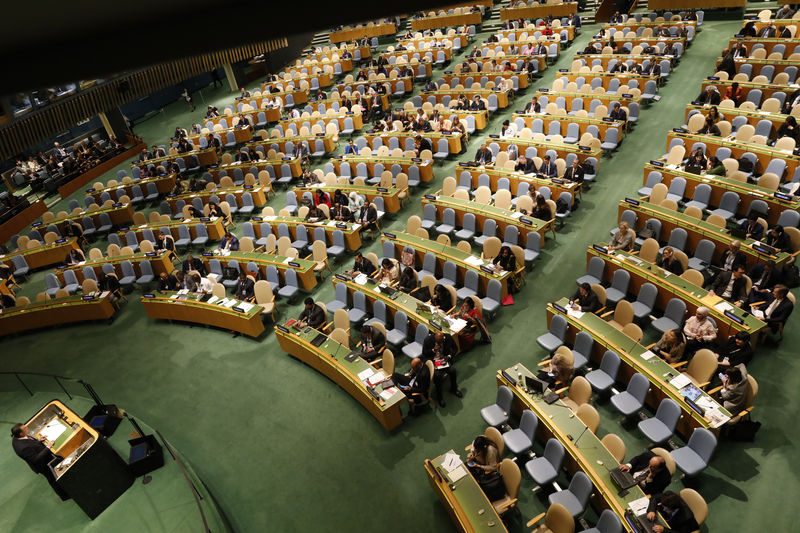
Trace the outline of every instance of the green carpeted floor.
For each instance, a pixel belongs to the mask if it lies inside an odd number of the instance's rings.
[[[641,186],[643,163],[664,154],[667,130],[682,124],[685,105],[700,92],[700,78],[712,73],[714,59],[741,23],[708,21],[661,92],[663,100],[642,111],[639,124],[613,157],[601,160],[599,179],[554,241],[549,240],[522,293],[490,325],[495,343],[466,353],[456,364],[464,399],[447,396],[447,407],[407,419],[397,431],[389,435],[357,402],[324,377],[281,351],[271,331],[258,340],[236,337],[215,329],[152,321],[144,314],[135,292],[111,326],[95,324],[49,330],[2,340],[0,370],[40,371],[83,378],[93,384],[103,398],[136,413],[182,451],[219,502],[235,531],[453,531],[448,515],[426,483],[422,462],[452,448],[459,450],[485,429],[479,410],[496,398],[495,370],[521,361],[534,366],[544,355],[533,340],[545,330],[545,303],[574,291],[574,279],[585,271],[587,243],[608,239],[608,229],[616,223],[617,201]],[[786,510],[800,490],[794,442],[799,432],[789,419],[797,407],[798,365],[795,356],[800,334],[790,326],[799,322],[794,316],[781,347],[760,347],[751,370],[761,386],[754,417],[765,424],[754,444],[722,443],[710,468],[701,476],[699,490],[711,506],[706,531],[751,530],[766,524],[776,531],[790,531],[792,520]],[[164,143],[177,125],[185,127],[202,118],[179,101],[135,128],[149,145]],[[599,434],[618,433],[626,443],[631,456],[646,444],[637,433],[622,428],[607,404],[596,404],[602,416]],[[532,481],[523,477],[520,500],[521,519],[511,520],[510,530],[523,531],[523,522],[546,509],[542,496],[531,493]],[[51,525],[40,529],[17,524],[15,531],[62,530],[58,509],[43,490],[40,513],[26,512],[27,520]],[[582,49],[597,26],[590,26],[531,87],[549,87],[559,68],[568,68],[576,51]],[[463,161],[471,158],[484,137],[499,130],[500,122],[522,104],[516,104],[492,118],[489,128],[472,137]],[[206,89],[194,96],[199,111],[211,102],[221,108],[235,96],[223,89]],[[0,490],[0,523],[16,523],[5,518],[17,513],[14,490]],[[407,216],[421,213],[418,190],[404,211],[383,229],[403,229]],[[27,492],[34,479],[24,465],[17,465],[15,486]],[[454,171],[456,160],[437,165],[432,190]],[[41,271],[26,284],[22,293],[31,296],[44,288]],[[332,300],[333,288],[328,278],[312,294],[323,301]],[[297,315],[301,306],[278,302],[281,319]],[[3,407],[0,412],[9,425],[23,414]],[[177,492],[159,496],[178,505],[185,500]],[[0,447],[0,460],[14,459],[10,446]],[[269,204],[277,209],[285,204],[281,191]],[[142,511],[125,500],[131,518]],[[26,504],[35,509],[37,498],[29,497]],[[160,530],[143,523],[139,531]],[[366,250],[379,251],[373,241]],[[676,477],[672,488],[683,487]]]

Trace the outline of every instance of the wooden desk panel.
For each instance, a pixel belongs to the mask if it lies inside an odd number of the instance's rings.
[[[517,78],[519,89],[525,89],[529,86],[529,82],[527,73],[511,72],[488,72],[484,73],[480,72],[465,74],[455,74],[452,72],[445,72],[442,77],[451,88],[461,83],[463,78],[465,88],[468,84],[471,88],[471,84],[466,83],[467,78],[472,78],[473,82],[480,82],[483,77],[496,82],[498,78],[508,79]]]
[[[269,224],[274,234],[278,237],[278,228],[280,224],[286,224],[293,239],[296,239],[296,227],[302,225],[306,227],[310,242],[313,242],[313,236],[315,228],[319,227],[323,227],[327,234],[331,234],[338,229],[343,232],[347,249],[351,251],[356,251],[361,247],[362,243],[359,231],[361,225],[352,223],[336,222],[328,220],[324,220],[319,222],[311,222],[299,217],[268,216],[263,218],[257,217],[252,218],[255,233],[258,238],[265,237],[261,232],[261,222],[265,222]],[[345,224],[346,228],[340,228],[335,224]]]
[[[349,196],[350,192],[355,192],[361,196],[365,196],[371,203],[377,197],[383,198],[385,210],[389,213],[395,213],[399,211],[401,206],[399,195],[400,191],[396,187],[386,188],[366,185],[362,186],[356,185],[318,185],[306,187],[293,187],[299,200],[305,192],[309,192],[313,195],[316,190],[321,190],[325,192],[332,198],[335,191],[339,190],[344,194]]]
[[[515,212],[499,208],[492,205],[485,205],[472,201],[443,196],[425,195],[421,198],[423,207],[429,203],[434,204],[437,209],[438,220],[441,220],[445,209],[450,208],[455,210],[456,223],[460,228],[463,224],[464,214],[471,213],[475,215],[476,221],[476,228],[483,228],[485,219],[494,219],[497,223],[497,230],[499,235],[503,236],[507,225],[515,225],[519,231],[519,239],[524,243],[529,231],[534,231],[540,234],[542,247],[545,245],[545,233],[552,230],[554,220],[544,221],[528,216],[514,216]]]
[[[647,81],[658,81],[660,77],[653,75],[642,75],[635,72],[620,72],[616,73],[602,72],[576,72],[559,72],[556,79],[566,79],[568,83],[575,81],[579,78],[584,78],[585,82],[591,85],[592,81],[597,78],[602,80],[601,86],[607,90],[612,79],[618,79],[621,85],[626,85],[632,80],[636,80],[639,84],[639,89],[643,91]],[[591,92],[588,96],[593,95]]]
[[[258,171],[253,175],[258,179],[258,172],[265,170],[268,166],[273,168],[276,176],[280,177],[282,165],[288,164],[290,168],[292,176],[296,178],[302,176],[302,169],[300,159],[296,157],[288,158],[281,159],[259,160],[241,163],[220,164],[209,168],[208,171],[213,177],[215,182],[219,183],[221,177],[226,175],[232,177],[235,169],[240,168],[245,176],[249,172],[252,167]],[[255,145],[251,151],[258,154],[255,150]]]
[[[241,312],[218,305],[202,302],[195,300],[198,294],[192,293],[187,294],[187,299],[169,298],[176,293],[167,293],[165,294],[145,295],[141,297],[141,303],[150,318],[203,324],[226,330],[231,330],[255,338],[259,337],[265,330],[261,317],[263,306],[256,305],[248,312]]]
[[[132,223],[134,211],[132,204],[125,204],[115,207],[103,208],[92,211],[85,210],[78,214],[65,217],[59,217],[48,224],[44,224],[41,220],[32,226],[32,228],[38,228],[43,235],[49,225],[57,225],[64,235],[66,228],[66,224],[70,222],[76,222],[80,224],[83,218],[87,217],[91,218],[96,227],[100,227],[103,223],[100,219],[100,213],[107,213],[113,224],[118,225],[126,225]]]
[[[48,210],[47,206],[43,200],[37,200],[2,224],[0,227],[0,243],[4,243],[10,240],[13,235],[18,233],[40,217]]]
[[[276,151],[286,153],[286,142],[292,142],[295,146],[304,141],[308,142],[309,148],[309,153],[313,153],[315,149],[314,145],[316,140],[322,140],[324,144],[324,149],[326,153],[330,153],[334,151],[336,147],[334,143],[332,135],[327,134],[323,136],[291,136],[272,138],[266,140],[253,142],[247,145],[253,150],[258,146],[264,146],[267,151],[271,148],[277,147]]]
[[[725,8],[744,8],[746,4],[746,0],[648,0],[648,9],[660,11],[664,10],[687,9],[702,9]]]
[[[540,31],[537,27],[532,24],[528,24],[525,28],[514,29],[510,30],[500,30],[494,34],[500,39],[507,38],[512,41],[517,39],[521,41],[530,39],[536,31]],[[563,30],[567,30],[568,34],[568,39],[571,43],[575,37],[575,27],[571,25],[567,26],[562,26],[558,28],[553,28],[554,34],[558,35]]]
[[[215,124],[220,124],[226,127],[232,124],[236,118],[240,119],[243,117],[248,119],[252,125],[258,124],[258,112],[264,112],[267,122],[272,123],[279,121],[281,118],[280,107],[266,107],[270,104],[262,99],[261,104],[263,106],[252,111],[246,111],[234,113],[225,113],[218,117],[206,117],[203,123],[207,129],[212,130]]]
[[[263,82],[260,87],[261,93],[268,92],[273,88],[277,88],[281,91],[290,84],[296,87],[299,86],[301,81],[307,81],[310,86],[313,79],[317,79],[319,86],[323,88],[328,87],[332,85],[333,78],[332,74],[325,72],[316,74],[301,76],[293,76],[289,79],[282,78],[276,81]],[[362,50],[362,58],[370,56],[369,46],[359,47],[366,50],[366,56]]]
[[[279,255],[256,252],[244,252],[236,251],[224,256],[206,252],[200,254],[206,271],[210,272],[210,259],[218,259],[224,268],[231,261],[236,259],[241,269],[246,269],[248,263],[252,262],[256,264],[263,275],[266,277],[267,266],[275,266],[284,279],[286,270],[294,270],[300,285],[305,291],[310,291],[317,285],[317,281],[314,270],[315,262],[310,260],[298,258],[290,259]],[[288,262],[297,263],[296,267],[288,264]]]
[[[70,238],[68,239],[58,239],[64,242],[58,242],[48,245],[43,245],[32,249],[20,250],[4,255],[0,255],[0,261],[12,268],[12,272],[15,268],[13,262],[15,256],[23,256],[31,271],[57,264],[62,263],[68,254],[72,249],[81,250],[76,238]]]
[[[661,172],[663,182],[668,188],[675,177],[680,177],[686,180],[686,186],[685,197],[692,198],[697,186],[701,184],[708,184],[711,188],[710,206],[718,206],[724,193],[728,191],[736,192],[740,198],[737,212],[741,217],[745,217],[753,200],[761,200],[767,203],[769,210],[766,217],[769,226],[776,224],[782,212],[787,209],[800,210],[800,201],[796,200],[790,201],[781,199],[774,196],[773,191],[757,185],[735,180],[725,177],[706,174],[700,175],[663,167],[657,167],[651,164],[646,164],[644,168],[643,184],[646,184],[647,177],[652,171]]]
[[[538,156],[543,158],[548,150],[554,150],[559,158],[565,159],[568,154],[576,154],[581,163],[585,162],[587,158],[592,157],[597,161],[599,170],[599,161],[602,154],[602,150],[583,147],[577,144],[570,144],[547,141],[539,141],[517,137],[507,138],[500,138],[499,135],[489,135],[486,140],[486,144],[497,143],[501,150],[507,150],[510,145],[516,145],[519,149],[519,153],[525,153],[526,149],[530,147],[535,148]]]
[[[748,52],[751,52],[753,44],[762,44],[768,56],[770,55],[777,44],[785,44],[786,52],[790,55],[792,51],[800,42],[800,38],[789,39],[781,38],[747,37],[731,37],[729,43],[729,50],[738,42],[742,42],[747,48]]]
[[[374,168],[377,163],[383,164],[386,170],[390,169],[392,165],[397,164],[401,166],[401,171],[409,175],[409,167],[414,166],[419,167],[420,180],[423,182],[429,182],[434,178],[433,165],[433,160],[426,160],[415,158],[404,158],[382,157],[346,155],[347,156],[334,156],[331,160],[335,168],[337,175],[341,175],[341,169],[342,165],[350,166],[351,176],[357,176],[357,167],[359,163],[364,163],[371,174],[369,175],[374,175]]]
[[[397,138],[401,148],[405,146],[406,139],[414,139],[418,134],[431,141],[433,154],[437,152],[438,142],[441,139],[446,139],[448,143],[448,150],[451,155],[459,154],[462,150],[462,138],[466,135],[459,133],[444,134],[432,131],[427,133],[409,132],[376,132],[371,130],[364,133],[364,137],[371,148],[374,138],[380,138],[386,147],[389,145],[389,138]]]
[[[367,37],[377,37],[385,35],[390,35],[398,33],[394,22],[390,23],[384,23],[361,26],[353,28],[346,28],[336,31],[330,32],[329,36],[330,42],[335,43],[350,41]]]
[[[777,92],[782,92],[786,95],[791,94],[793,88],[790,86],[767,83],[757,83],[741,81],[737,84],[742,92],[742,101],[746,101],[747,97],[752,90],[760,90],[762,93],[761,103],[772,96]],[[720,94],[724,95],[729,87],[734,83],[733,80],[715,80],[703,79],[701,91],[705,91],[710,86],[716,87]]]
[[[192,156],[196,157],[201,166],[208,166],[216,164],[219,160],[219,156],[214,148],[208,148],[204,150],[198,150],[181,154],[176,154],[144,161],[134,161],[130,163],[130,168],[137,167],[143,169],[152,165],[157,166],[164,166],[166,170],[169,164],[181,158],[188,169],[191,166],[188,159]]]
[[[380,384],[375,387],[374,391],[379,397],[374,396],[366,384],[359,379],[358,374],[372,368],[370,364],[359,357],[349,363],[345,358],[350,352],[350,348],[342,345],[329,338],[316,348],[311,342],[320,332],[313,329],[307,332],[294,330],[290,327],[284,325],[274,327],[279,344],[284,351],[313,368],[341,387],[365,408],[389,432],[403,423],[400,407],[407,397],[396,387],[388,388],[389,398],[384,400],[380,395],[384,390]]]
[[[179,220],[175,220],[168,222],[147,224],[135,227],[130,227],[121,229],[117,232],[122,243],[125,244],[125,234],[129,231],[134,231],[139,241],[143,239],[142,233],[144,229],[148,229],[152,230],[154,234],[158,231],[165,229],[169,230],[175,240],[179,240],[179,226],[184,225],[188,227],[190,234],[193,239],[197,237],[194,227],[198,224],[204,224],[210,241],[220,240],[225,233],[221,218],[214,218],[207,221],[203,221],[199,218],[194,218],[187,221]]]
[[[98,320],[108,320],[114,316],[116,309],[110,299],[110,293],[104,292],[98,297],[86,301],[81,297],[71,297],[32,303],[28,305],[7,309],[0,315],[0,336],[38,329],[61,325]]]
[[[488,100],[488,97],[493,94],[496,95],[498,103],[498,109],[503,109],[509,106],[509,91],[489,90],[477,90],[464,88],[466,89],[457,91],[451,90],[421,91],[419,94],[423,102],[427,102],[430,95],[436,98],[437,103],[442,103],[443,97],[447,95],[451,97],[451,102],[454,98],[457,100],[460,95],[465,94],[471,101],[476,95],[483,99]]]
[[[210,191],[206,190],[195,193],[187,193],[179,195],[168,195],[166,199],[174,213],[178,201],[183,200],[186,205],[192,205],[193,198],[200,198],[205,206],[209,203],[211,196],[217,196],[220,201],[225,201],[227,195],[232,194],[236,197],[237,205],[241,205],[244,193],[250,193],[254,206],[259,208],[264,206],[267,201],[267,188],[256,185],[255,187],[248,189],[242,187],[224,188],[220,188]]]
[[[411,20],[411,27],[412,31],[420,31],[428,29],[451,27],[456,27],[464,25],[476,25],[481,24],[482,15],[479,11],[472,13],[440,15]]]
[[[534,121],[539,120],[543,122],[543,132],[549,132],[551,123],[556,122],[562,126],[560,130],[562,137],[566,135],[569,123],[573,123],[578,124],[579,128],[580,136],[587,132],[590,125],[596,126],[598,130],[599,138],[604,139],[609,128],[617,128],[620,140],[625,137],[626,122],[614,120],[606,120],[590,117],[585,117],[549,115],[542,113],[527,113],[516,111],[511,118],[512,121],[517,118],[521,118],[525,123],[525,127],[532,128]],[[591,100],[588,96],[584,101]]]
[[[538,5],[514,7],[503,7],[500,11],[500,19],[504,21],[506,20],[533,19],[544,18],[551,14],[554,17],[564,17],[574,15],[577,11],[578,2],[564,2],[566,3],[554,4]]]
[[[104,264],[109,264],[114,267],[119,279],[123,277],[121,268],[121,264],[126,261],[131,262],[135,273],[139,278],[143,274],[139,267],[139,262],[149,260],[156,282],[161,273],[171,274],[174,269],[173,262],[174,254],[164,251],[151,256],[142,253],[106,258],[96,261],[88,261],[78,265],[58,267],[54,272],[62,286],[65,284],[64,273],[69,270],[75,274],[78,283],[82,284],[85,278],[82,270],[87,267],[91,267],[94,272],[97,279],[101,279],[103,274],[102,268]]]
[[[488,175],[490,179],[490,188],[494,194],[498,191],[498,179],[505,178],[509,180],[511,188],[512,196],[515,196],[518,184],[522,182],[527,182],[529,186],[535,189],[545,186],[549,188],[551,192],[551,198],[558,198],[562,192],[569,192],[574,199],[580,195],[582,190],[582,184],[571,182],[557,183],[548,178],[544,178],[532,175],[525,175],[518,171],[495,168],[493,165],[474,167],[470,167],[463,163],[459,163],[457,180],[463,172],[470,172],[473,190],[478,187],[479,177],[482,173]]]
[[[748,270],[756,264],[772,259],[780,266],[794,262],[794,256],[781,251],[776,255],[771,255],[759,252],[750,246],[755,242],[751,239],[735,239],[725,230],[707,222],[692,218],[684,214],[642,201],[637,206],[621,200],[618,209],[618,215],[621,216],[625,209],[629,209],[637,213],[637,228],[631,228],[637,231],[644,227],[647,219],[654,218],[661,221],[661,236],[664,244],[667,237],[674,228],[680,227],[686,230],[688,235],[686,246],[686,250],[694,250],[701,239],[706,239],[715,243],[715,252],[712,260],[718,263],[724,250],[728,248],[731,242],[735,240],[742,242],[741,250],[747,257],[747,266]]]

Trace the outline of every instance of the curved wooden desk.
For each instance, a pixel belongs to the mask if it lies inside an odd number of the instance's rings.
[[[260,305],[252,304],[252,308],[248,311],[241,311],[215,304],[214,296],[207,302],[202,302],[195,299],[200,295],[193,293],[183,295],[184,299],[175,292],[146,294],[141,297],[142,304],[150,318],[204,324],[222,329],[235,331],[255,338],[261,335],[265,330],[261,317],[263,309]],[[241,302],[237,300],[234,306],[240,308]]]
[[[99,320],[108,320],[114,316],[116,309],[110,299],[110,293],[104,291],[99,296],[85,299],[81,296],[77,296],[32,303],[28,305],[7,309],[0,313],[0,336],[32,330],[67,324]]]

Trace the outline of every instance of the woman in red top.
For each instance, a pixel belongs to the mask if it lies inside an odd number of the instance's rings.
[[[319,206],[320,204],[324,204],[330,208],[331,206],[330,200],[328,196],[325,192],[320,189],[317,189],[316,193],[314,198],[315,206]]]

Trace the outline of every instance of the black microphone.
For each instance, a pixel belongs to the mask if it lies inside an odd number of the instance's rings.
[[[588,426],[586,426],[583,431],[575,441],[574,440],[574,444],[577,448],[578,442],[586,432],[589,429]]]

